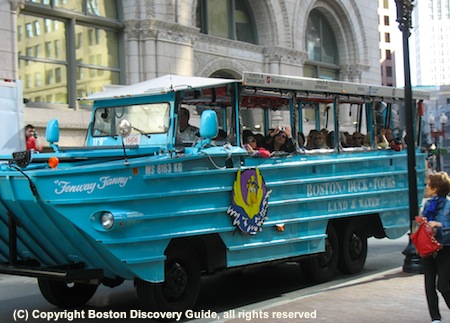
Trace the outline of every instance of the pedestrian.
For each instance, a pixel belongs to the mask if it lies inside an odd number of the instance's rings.
[[[441,317],[439,309],[437,289],[440,292],[450,310],[450,288],[449,284],[450,278],[450,237],[444,233],[446,229],[450,229],[450,204],[447,196],[450,191],[450,178],[446,172],[438,172],[428,175],[426,188],[427,193],[430,198],[425,204],[422,214],[427,220],[429,224],[435,231],[437,240],[443,245],[443,248],[431,256],[422,259],[425,281],[425,289],[427,301],[432,323],[440,323]],[[438,281],[436,286],[436,278]]]
[[[38,138],[38,136],[34,126],[30,124],[28,124],[25,128],[26,149],[29,150],[33,150],[39,152],[43,151],[42,150],[42,146]]]

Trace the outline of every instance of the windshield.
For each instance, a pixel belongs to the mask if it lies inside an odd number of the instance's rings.
[[[169,117],[170,107],[168,103],[156,103],[152,104],[145,104],[115,107],[98,108],[95,112],[93,129],[92,134],[94,137],[109,136],[118,136],[117,125],[123,119],[128,120],[131,124],[133,132],[144,134],[152,134],[167,133],[169,126]]]

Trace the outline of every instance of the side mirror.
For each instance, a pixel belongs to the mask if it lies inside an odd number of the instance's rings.
[[[60,133],[58,120],[56,119],[52,119],[47,123],[46,132],[46,139],[55,152],[57,152],[59,148],[56,144],[59,140]]]
[[[217,137],[219,129],[218,120],[216,112],[212,110],[206,110],[202,113],[200,121],[200,137],[211,139]]]

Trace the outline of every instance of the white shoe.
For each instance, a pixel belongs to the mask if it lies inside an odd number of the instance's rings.
[[[439,320],[433,320],[432,323],[441,323],[441,321]]]

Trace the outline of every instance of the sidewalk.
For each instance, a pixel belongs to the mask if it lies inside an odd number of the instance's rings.
[[[317,293],[273,304],[267,307],[247,312],[236,310],[230,313],[221,313],[222,318],[226,318],[226,314],[230,316],[234,314],[235,318],[225,319],[221,322],[234,323],[240,323],[249,322],[249,318],[255,322],[315,322],[320,321],[324,322],[361,323],[366,322],[371,323],[408,322],[431,322],[426,302],[423,279],[423,275],[404,273],[400,267],[392,270],[377,274],[321,291]],[[442,323],[450,323],[450,311],[441,297],[440,300],[440,307],[442,318]]]

